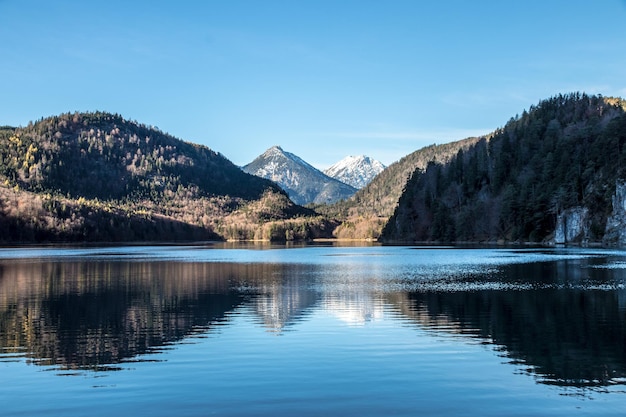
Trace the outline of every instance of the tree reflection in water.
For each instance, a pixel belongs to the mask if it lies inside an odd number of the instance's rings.
[[[69,369],[113,369],[122,362],[137,360],[138,356],[157,351],[194,333],[211,331],[228,321],[228,316],[244,305],[250,306],[263,326],[274,332],[280,332],[307,317],[307,313],[317,309],[333,310],[338,317],[357,325],[381,316],[381,310],[391,308],[420,327],[439,332],[454,333],[496,345],[511,362],[520,364],[541,383],[579,387],[600,387],[623,382],[626,375],[626,298],[624,289],[610,287],[611,283],[622,280],[624,270],[594,269],[601,260],[563,261],[507,265],[486,276],[464,277],[466,290],[437,290],[436,280],[426,287],[391,291],[369,281],[343,280],[339,286],[333,279],[341,274],[341,267],[324,265],[252,263],[97,260],[51,261],[3,261],[0,265],[0,347],[4,353],[24,351],[33,363]],[[506,289],[480,289],[471,282],[508,282]]]
[[[219,265],[206,263],[150,262],[132,262],[48,262],[38,263],[22,262],[1,265],[0,272],[0,344],[4,351],[25,347],[29,357],[36,363],[44,365],[59,365],[68,369],[111,369],[111,366],[175,342],[198,329],[209,330],[224,320],[226,314],[244,301],[245,296],[231,288],[230,279],[241,274],[237,270],[245,267],[223,268]]]

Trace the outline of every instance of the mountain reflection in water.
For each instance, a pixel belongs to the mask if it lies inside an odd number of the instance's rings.
[[[83,259],[65,260],[0,260],[0,356],[23,353],[32,363],[67,369],[113,370],[121,363],[150,358],[149,353],[160,350],[192,334],[208,334],[230,321],[229,317],[245,308],[256,315],[259,324],[276,333],[298,329],[295,325],[316,310],[326,310],[349,325],[362,325],[371,320],[385,319],[385,312],[393,311],[392,320],[402,320],[423,329],[457,335],[495,345],[501,354],[537,378],[538,382],[567,387],[599,387],[625,383],[626,377],[626,294],[624,287],[624,269],[597,268],[607,259],[594,258],[500,265],[486,273],[447,274],[443,280],[432,277],[426,286],[401,286],[407,279],[406,274],[399,278],[374,269],[367,273],[351,264],[197,262]],[[450,289],[451,281],[458,289]]]

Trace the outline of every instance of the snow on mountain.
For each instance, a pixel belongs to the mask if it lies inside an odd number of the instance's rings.
[[[363,155],[361,156],[349,156],[343,159],[324,171],[325,174],[342,182],[350,185],[355,188],[359,189],[364,187],[377,175],[385,169],[385,166],[380,162],[369,157]]]
[[[270,148],[253,161],[242,168],[247,173],[271,180],[283,188],[294,202],[301,205],[312,203],[332,203],[352,196],[357,190],[353,187],[328,176],[292,153],[284,151],[281,147],[275,146]]]

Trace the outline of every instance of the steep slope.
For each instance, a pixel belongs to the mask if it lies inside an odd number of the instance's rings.
[[[373,178],[386,168],[382,163],[367,156],[363,155],[361,156],[349,156],[343,159],[324,171],[325,174],[357,189],[361,189],[371,182]]]
[[[418,150],[404,157],[389,166],[377,176],[366,186],[358,191],[348,200],[336,203],[329,207],[319,207],[317,210],[341,221],[341,225],[334,232],[335,236],[342,238],[367,239],[375,239],[379,237],[383,227],[393,212],[409,178],[415,170],[425,168],[430,161],[448,162],[460,149],[466,149],[476,143],[480,138],[469,138],[456,142],[439,145],[432,145]]]
[[[311,203],[332,203],[352,196],[356,191],[353,187],[329,177],[294,154],[284,151],[280,146],[273,146],[250,163],[243,167],[243,171],[273,181],[285,190],[289,196],[296,204],[305,205]]]
[[[301,216],[316,216],[313,212],[293,205],[281,189],[271,182],[245,173],[221,155],[203,146],[182,141],[158,130],[110,113],[97,112],[65,114],[41,120],[24,128],[0,128],[0,226],[9,232],[0,237],[4,241],[63,240],[161,240],[233,238],[256,236],[263,239],[263,233],[257,231],[266,223]],[[242,209],[247,215],[231,217],[236,224],[225,221]],[[254,202],[256,209],[245,208]]]
[[[626,104],[624,100],[575,93],[567,95],[560,95],[541,102],[493,133],[464,151],[460,151],[446,163],[433,163],[414,173],[407,185],[396,210],[383,231],[383,240],[420,241],[520,241],[570,243],[576,241],[601,241],[611,234],[609,229],[625,226],[618,221],[607,222],[608,217],[615,218],[624,199],[619,197],[623,190],[616,190],[626,177]]]

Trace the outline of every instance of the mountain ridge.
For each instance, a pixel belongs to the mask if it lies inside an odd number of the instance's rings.
[[[304,205],[312,203],[322,204],[330,203],[347,198],[355,193],[356,189],[335,179],[328,176],[295,154],[285,151],[279,146],[272,146],[248,164],[242,167],[243,171],[272,181],[280,186],[296,204]]]
[[[330,217],[338,219],[341,223],[333,233],[335,237],[345,239],[362,239],[375,240],[379,238],[386,223],[393,213],[406,184],[415,170],[425,168],[433,159],[444,163],[448,161],[461,149],[467,148],[480,139],[474,137],[439,145],[435,144],[421,148],[405,156],[388,166],[367,185],[358,191],[349,199],[335,203],[329,206],[316,206],[316,210]]]
[[[155,129],[107,112],[69,113],[42,119],[25,127],[0,126],[0,226],[3,242],[208,240],[215,239],[284,241],[322,237],[381,240],[387,242],[497,242],[575,243],[598,242],[609,245],[626,245],[626,198],[626,100],[573,93],[540,101],[488,135],[422,148],[396,161],[349,198],[330,204],[318,204],[305,208],[294,204],[277,184],[247,174],[218,153],[204,146],[186,142]],[[288,161],[306,169],[311,166],[293,153]],[[267,149],[285,158],[288,153],[278,146]]]
[[[357,189],[361,189],[371,182],[373,178],[385,169],[385,166],[380,162],[365,155],[355,156],[350,155],[344,158],[322,172],[327,175],[351,186]]]

